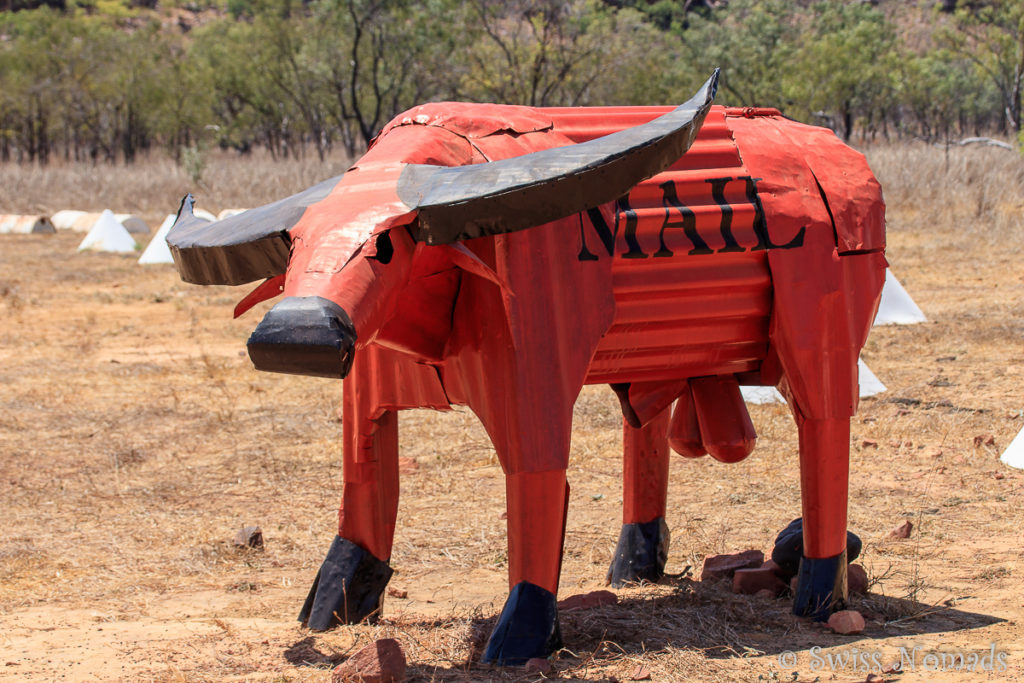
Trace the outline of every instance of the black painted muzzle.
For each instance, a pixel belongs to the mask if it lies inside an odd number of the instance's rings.
[[[256,369],[263,371],[344,379],[351,369],[356,338],[355,329],[347,313],[335,303],[322,297],[288,297],[274,306],[254,330],[247,343],[249,355]]]

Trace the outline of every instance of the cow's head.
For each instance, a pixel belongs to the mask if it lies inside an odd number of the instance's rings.
[[[691,146],[714,98],[718,75],[717,69],[694,97],[676,109],[645,124],[583,143],[557,147],[502,160],[473,164],[441,154],[428,157],[430,163],[407,163],[380,147],[401,148],[395,144],[374,147],[348,172],[286,199],[209,224],[192,216],[192,198],[186,196],[168,241],[182,280],[199,284],[239,284],[267,278],[241,307],[283,292],[285,298],[268,312],[248,341],[249,354],[258,370],[343,378],[348,373],[356,347],[371,342],[393,310],[396,294],[408,280],[416,254],[446,244],[460,266],[486,276],[487,268],[457,244],[462,240],[518,231],[557,220],[615,200],[638,183],[666,169]]]

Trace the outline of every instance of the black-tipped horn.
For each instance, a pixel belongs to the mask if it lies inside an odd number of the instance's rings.
[[[190,194],[184,198],[176,220],[168,234],[167,240],[180,275],[184,281],[199,284],[220,284],[237,285],[285,273],[288,263],[290,244],[288,232],[300,219],[308,206],[325,198],[340,180],[342,176],[337,176],[293,196],[213,222],[208,222],[195,217],[192,212],[194,201]]]
[[[418,210],[420,228],[417,239],[434,245],[489,235],[507,233],[539,225],[589,209],[620,197],[638,183],[664,170],[685,153],[693,142],[715,95],[719,73],[717,69],[693,97],[674,110],[647,123],[579,144],[545,150],[505,160],[451,168],[427,165],[409,165],[403,171],[398,184],[398,195],[405,204]]]

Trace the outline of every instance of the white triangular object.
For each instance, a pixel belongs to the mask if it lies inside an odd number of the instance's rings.
[[[104,210],[77,249],[80,251],[89,249],[99,251],[127,253],[134,252],[137,246],[135,241],[110,210]]]
[[[898,324],[903,325],[927,322],[926,317],[890,270],[886,268],[886,277],[874,325]]]
[[[1024,430],[1021,430],[1000,457],[1000,461],[1009,466],[1020,469],[1024,469]]]
[[[781,393],[773,386],[741,386],[741,393],[745,402],[753,404],[786,403]]]
[[[888,389],[867,366],[861,359],[858,359],[859,379],[859,396],[863,398],[872,396],[884,392]]]
[[[176,218],[175,214],[169,214],[164,220],[154,237],[140,257],[138,261],[139,264],[168,264],[173,263],[173,258],[166,240],[167,234],[174,223]]]
[[[753,386],[741,386],[741,393],[745,402],[753,404],[784,403],[786,402],[783,396],[775,387]],[[859,396],[863,398],[873,396],[888,390],[885,386],[860,358],[858,359],[859,379]]]

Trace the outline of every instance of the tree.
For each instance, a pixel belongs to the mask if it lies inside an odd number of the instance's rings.
[[[974,63],[979,72],[992,82],[999,91],[1007,124],[1014,133],[1020,132],[1022,121],[1021,100],[1024,81],[1024,4],[1019,0],[960,0],[954,14],[954,25],[939,32],[938,39],[953,51]]]
[[[791,83],[798,76],[794,56],[800,41],[799,11],[795,4],[786,0],[733,0],[722,8],[706,14],[693,13],[687,29],[681,35],[692,62],[701,65],[703,72],[719,66],[722,70],[721,85],[722,101],[733,105],[777,107],[786,110],[793,101]]]
[[[819,2],[813,6],[810,29],[803,37],[794,57],[794,96],[804,104],[803,116],[822,118],[849,140],[859,117],[869,129],[886,114],[890,107],[894,88],[892,75],[897,58],[893,28],[879,10],[867,3],[842,4],[831,2]]]

